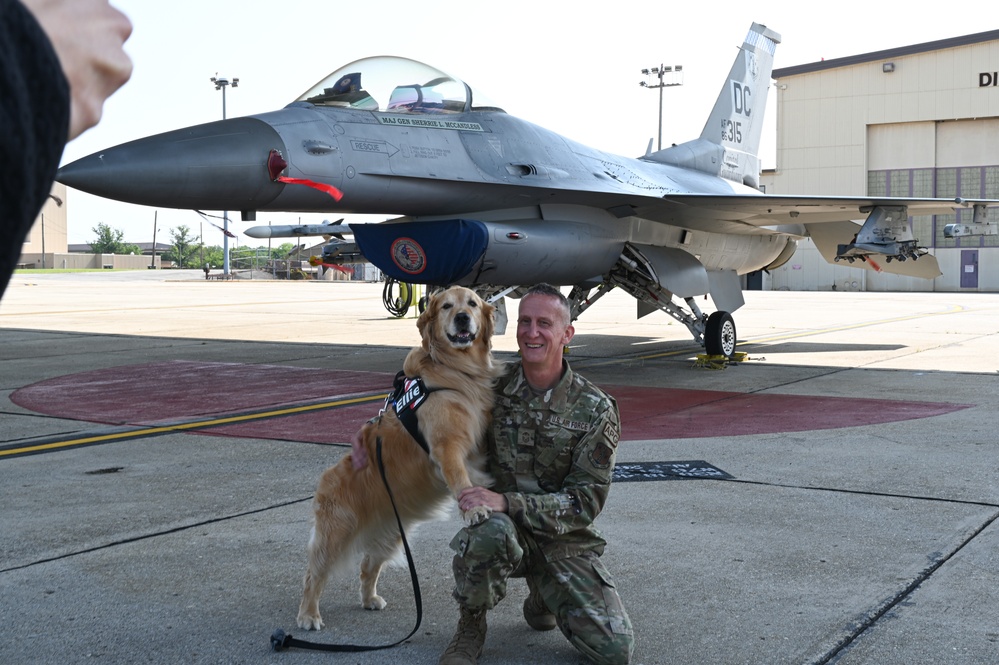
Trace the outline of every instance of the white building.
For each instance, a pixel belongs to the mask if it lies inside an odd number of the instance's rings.
[[[777,116],[776,170],[764,172],[763,183],[768,194],[798,194],[999,199],[999,29],[966,36],[774,70]],[[956,214],[910,218],[915,237],[937,257],[943,275],[931,281],[827,264],[810,241],[803,241],[793,258],[770,275],[768,288],[798,290],[943,291],[999,291],[999,236],[943,237],[944,225],[956,222],[971,223],[971,208]],[[999,223],[999,211],[991,210],[988,222]]]

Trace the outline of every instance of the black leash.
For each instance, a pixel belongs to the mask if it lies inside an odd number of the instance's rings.
[[[416,624],[407,636],[391,644],[374,646],[368,645],[333,644],[311,642],[295,638],[281,629],[277,629],[272,635],[270,639],[272,650],[281,651],[290,648],[298,648],[334,652],[360,652],[386,649],[394,647],[406,641],[416,633],[422,622],[422,597],[414,562],[411,551],[405,536],[403,525],[388,482],[382,458],[382,441],[379,436],[376,440],[376,455],[380,474],[392,505],[406,554],[413,587],[417,614]]]

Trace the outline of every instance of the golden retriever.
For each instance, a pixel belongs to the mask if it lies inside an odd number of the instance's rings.
[[[399,555],[402,543],[391,503],[377,468],[376,441],[380,438],[387,479],[406,530],[444,514],[450,500],[466,487],[491,485],[491,480],[483,471],[482,440],[489,422],[493,401],[493,386],[501,368],[492,361],[493,308],[468,288],[454,287],[433,296],[417,323],[423,345],[409,351],[403,368],[407,377],[421,377],[430,391],[418,411],[419,428],[430,448],[429,456],[412,438],[391,407],[362,427],[361,436],[369,464],[355,471],[350,453],[322,474],[313,503],[315,519],[308,547],[308,563],[297,621],[299,628],[319,630],[323,625],[318,601],[330,573],[360,559],[360,602],[365,609],[382,610],[387,602],[377,594],[376,584],[384,564]],[[483,507],[463,515],[470,523],[477,523],[488,518],[489,510]]]

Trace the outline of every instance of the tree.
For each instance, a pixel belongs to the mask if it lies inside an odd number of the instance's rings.
[[[280,259],[284,259],[288,257],[289,254],[298,246],[289,242],[285,242],[277,247],[273,247],[270,251],[271,258]]]
[[[179,268],[196,266],[198,262],[201,244],[194,241],[194,238],[190,236],[190,228],[185,225],[181,225],[170,231],[173,244],[172,248],[163,253],[163,258],[176,264]]]
[[[96,254],[141,254],[141,251],[137,245],[123,242],[123,231],[119,229],[113,229],[105,223],[99,223],[92,230],[98,238],[90,243],[92,252]]]
[[[208,263],[212,268],[220,268],[223,266],[224,258],[223,248],[219,246],[204,246],[204,263]]]

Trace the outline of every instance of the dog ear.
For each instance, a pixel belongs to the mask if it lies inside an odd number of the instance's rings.
[[[480,338],[491,344],[491,339],[494,333],[495,327],[495,313],[496,307],[481,299],[482,317],[482,330],[480,333]]]
[[[422,346],[424,350],[429,351],[430,347],[429,343],[431,338],[435,333],[435,328],[433,322],[437,315],[439,308],[438,302],[439,298],[439,294],[434,294],[428,298],[426,309],[419,317],[417,321],[417,327],[422,340]]]

